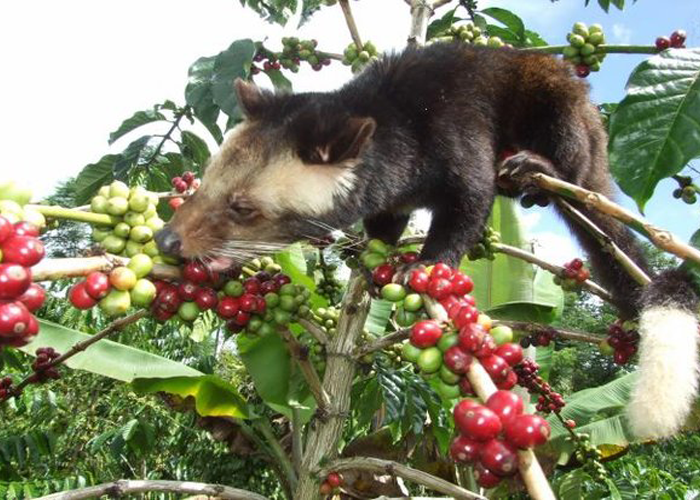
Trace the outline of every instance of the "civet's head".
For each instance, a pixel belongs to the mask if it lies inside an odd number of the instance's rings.
[[[235,261],[319,233],[313,221],[321,220],[336,208],[338,200],[352,192],[356,178],[354,170],[364,149],[369,145],[376,126],[374,119],[347,115],[324,94],[274,95],[238,78],[235,83],[239,103],[244,112],[245,120],[230,132],[217,154],[212,157],[204,172],[201,186],[176,212],[169,224],[155,236],[160,249],[166,254],[209,260],[214,267],[222,267]]]

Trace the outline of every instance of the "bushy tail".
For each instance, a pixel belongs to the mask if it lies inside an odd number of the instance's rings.
[[[623,318],[630,319],[638,316],[640,336],[638,374],[627,410],[627,417],[633,432],[639,439],[657,439],[671,436],[678,432],[689,415],[698,390],[698,377],[700,372],[698,354],[698,297],[687,274],[677,270],[666,271],[655,277],[648,286],[642,287],[632,279],[628,272],[581,226],[573,221],[567,221],[588,254],[597,278],[612,294]],[[629,229],[612,218],[590,211],[579,205],[578,208],[602,230],[648,274],[648,268],[639,245]]]
[[[641,299],[642,311],[639,321],[640,344],[638,378],[633,389],[627,413],[632,430],[637,437],[645,439],[654,439],[670,437],[679,431],[690,413],[698,391],[699,364],[698,353],[698,299],[685,273],[674,270],[662,273],[643,291]]]

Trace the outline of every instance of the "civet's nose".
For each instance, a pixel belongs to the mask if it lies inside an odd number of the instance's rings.
[[[179,236],[167,226],[166,226],[155,234],[155,240],[160,251],[165,254],[175,257],[180,256],[181,246],[181,242]]]

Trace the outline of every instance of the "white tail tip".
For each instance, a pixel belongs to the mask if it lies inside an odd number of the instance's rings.
[[[665,306],[660,306],[644,310],[640,317],[639,330],[640,336],[638,377],[632,392],[627,414],[633,432],[639,439],[657,439],[671,437],[679,431],[685,422],[690,412],[698,390],[698,322],[696,316],[682,309]]]

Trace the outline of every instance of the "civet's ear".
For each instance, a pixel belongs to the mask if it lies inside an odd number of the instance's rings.
[[[256,84],[239,78],[234,81],[234,85],[238,102],[247,118],[254,118],[262,113],[267,104],[271,99],[271,94],[259,88]]]
[[[336,164],[341,162],[358,158],[370,143],[372,137],[376,129],[375,119],[354,117],[349,119],[341,126],[336,128],[331,136],[315,143],[303,154],[305,162],[319,164]]]

